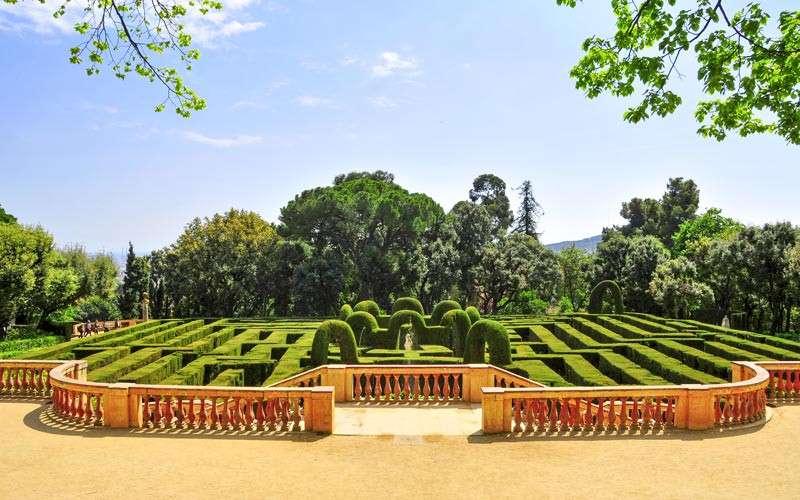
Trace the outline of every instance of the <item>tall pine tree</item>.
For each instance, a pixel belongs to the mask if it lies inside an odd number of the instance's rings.
[[[531,182],[527,180],[517,189],[521,195],[521,201],[513,232],[522,233],[537,239],[539,234],[536,232],[538,220],[543,214],[542,208],[535,198],[533,194]]]
[[[119,302],[119,309],[125,318],[137,318],[141,316],[141,303],[144,293],[149,292],[149,270],[150,272],[149,259],[146,257],[136,257],[132,244],[129,241],[129,249],[126,260],[125,274],[123,280],[122,289]]]

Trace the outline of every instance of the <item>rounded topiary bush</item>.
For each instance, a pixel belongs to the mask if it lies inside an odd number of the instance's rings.
[[[353,312],[362,311],[371,314],[376,318],[380,315],[380,308],[377,303],[371,300],[365,300],[357,303],[353,308]]]
[[[379,327],[376,318],[370,313],[362,311],[355,311],[347,317],[346,322],[351,328],[356,338],[357,345],[362,345],[365,338],[364,335],[367,334],[367,338],[369,338],[369,334],[377,332]]]
[[[417,312],[422,315],[424,315],[424,311],[423,307],[421,303],[418,299],[411,297],[403,297],[398,299],[394,302],[392,310],[392,314],[404,310],[409,310]]]
[[[345,320],[353,313],[353,308],[348,304],[344,304],[340,309],[339,319],[344,321]]]
[[[484,355],[485,345],[488,344],[490,363],[497,366],[505,366],[511,364],[511,348],[508,334],[505,327],[497,321],[484,319],[477,322],[471,326],[466,338],[464,353],[464,363],[484,363]]]
[[[400,349],[404,341],[401,337],[401,326],[410,322],[417,333],[418,337],[426,332],[427,328],[424,318],[421,314],[415,311],[403,310],[393,314],[390,319],[388,329],[388,335],[392,338],[396,338],[395,349]]]
[[[451,310],[460,310],[462,309],[461,305],[457,302],[452,300],[444,300],[436,304],[431,314],[430,321],[429,320],[430,325],[435,326],[439,325],[444,314]]]
[[[622,294],[619,286],[614,280],[604,280],[597,284],[591,291],[588,309],[589,314],[602,314],[603,298],[607,290],[611,293],[614,304],[614,310],[615,314],[624,314],[624,308]]]
[[[475,306],[468,306],[465,310],[473,324],[480,320],[481,318],[480,312],[478,310]]]
[[[460,310],[450,310],[443,315],[440,325],[449,327],[451,331],[451,341],[450,345],[455,355],[459,357],[463,356],[464,348],[466,337],[472,324],[472,322],[467,312]]]
[[[355,337],[351,328],[346,322],[339,320],[326,320],[316,330],[312,344],[311,357],[314,366],[320,366],[328,363],[329,343],[332,338],[339,343],[341,362],[348,364],[358,364],[358,356]]]

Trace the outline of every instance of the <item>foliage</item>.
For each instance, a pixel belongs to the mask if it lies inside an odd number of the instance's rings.
[[[591,290],[588,312],[592,314],[598,314],[602,313],[603,297],[607,291],[611,293],[614,304],[614,314],[623,314],[624,310],[622,294],[619,286],[614,280],[604,280],[599,283]]]
[[[502,367],[511,364],[511,351],[509,338],[506,329],[501,323],[492,320],[482,319],[471,326],[468,333],[465,341],[464,356],[464,363],[485,363],[484,352],[488,343],[489,361],[493,365]]]
[[[492,220],[488,211],[485,207],[464,201],[460,201],[454,206],[449,214],[456,236],[454,247],[457,256],[456,267],[460,272],[457,284],[458,288],[461,293],[462,302],[473,303],[477,293],[476,287],[484,254],[492,239]]]
[[[756,133],[775,133],[785,138],[789,143],[800,144],[800,119],[796,112],[800,70],[796,60],[800,49],[800,11],[783,11],[772,17],[757,1],[748,3],[737,10],[725,10],[731,3],[723,1],[697,0],[692,8],[672,1],[612,2],[616,32],[609,38],[593,36],[585,40],[582,47],[585,54],[571,72],[577,87],[593,98],[607,92],[615,96],[628,97],[639,89],[645,95],[640,103],[628,109],[623,116],[626,121],[636,123],[655,115],[664,116],[673,113],[683,100],[675,90],[677,77],[682,77],[677,63],[684,52],[694,51],[698,65],[697,79],[711,99],[698,101],[695,116],[701,124],[698,134],[722,141],[731,130],[744,137]],[[576,0],[557,0],[558,4],[576,6]]]
[[[78,275],[78,287],[75,298],[80,299],[96,296],[106,300],[114,299],[118,283],[119,269],[111,254],[98,253],[93,255],[87,254],[85,248],[79,245],[70,245],[57,251],[66,262]]]
[[[561,292],[562,298],[566,298],[570,303],[569,310],[580,310],[589,291],[589,284],[588,277],[592,264],[592,259],[586,251],[577,248],[574,243],[572,245],[561,250],[557,255],[558,260],[563,278],[562,290]]]
[[[126,259],[125,274],[123,280],[119,302],[119,307],[122,315],[127,318],[138,318],[142,317],[142,301],[145,295],[149,293],[150,275],[150,263],[148,258],[144,257],[137,257],[134,251],[132,243],[129,242],[129,248]]]
[[[397,299],[394,303],[392,307],[392,314],[401,310],[412,310],[424,315],[424,310],[422,305],[418,299],[411,297],[402,297]]]
[[[341,361],[346,364],[359,364],[355,337],[352,330],[348,324],[339,320],[327,320],[318,327],[314,336],[311,353],[312,361],[315,367],[327,364],[328,352],[328,344],[331,339],[339,343],[341,354]]]
[[[345,304],[341,306],[340,310],[339,319],[345,321],[349,316],[353,314],[353,309],[349,304]]]
[[[621,284],[628,308],[635,311],[644,312],[653,312],[655,308],[655,303],[649,292],[649,284],[658,265],[669,260],[669,253],[662,243],[653,236],[632,238],[627,256],[621,280]]]
[[[341,257],[331,249],[326,248],[320,252],[315,253],[305,261],[295,266],[291,280],[291,289],[293,309],[293,313],[297,315],[331,315],[336,312],[345,283],[346,266]],[[280,288],[270,290],[277,302],[281,302],[280,295]],[[271,281],[271,277],[266,277],[267,281]]]
[[[84,322],[88,320],[113,320],[123,317],[117,306],[113,301],[107,300],[98,296],[94,296],[82,302],[74,308],[69,308],[73,311],[72,318],[73,321]]]
[[[689,313],[713,301],[713,292],[709,286],[697,281],[696,267],[684,256],[663,263],[658,266],[649,287],[651,295],[669,316],[677,318],[687,318]]]
[[[476,307],[472,306],[467,306],[464,310],[467,314],[469,317],[471,321],[471,323],[474,323],[481,319],[481,317],[480,313]]]
[[[391,315],[388,327],[388,341],[394,341],[392,346],[396,349],[401,349],[403,345],[404,340],[401,336],[403,325],[410,323],[418,335],[424,335],[428,329],[423,316],[415,311],[403,310]]]
[[[451,347],[455,356],[462,357],[467,335],[473,322],[467,312],[459,309],[453,309],[448,311],[443,315],[439,324],[450,328],[451,332]]]
[[[543,214],[542,208],[533,195],[531,181],[527,180],[517,189],[520,193],[521,200],[518,214],[514,222],[516,224],[513,231],[525,234],[538,239],[539,234],[536,232],[538,220]]]
[[[593,272],[590,281],[614,280],[617,281],[621,279],[630,245],[630,240],[623,235],[620,231],[614,229],[604,228],[602,235],[602,240],[598,245],[595,253],[594,266]]]
[[[494,236],[501,236],[510,226],[514,219],[513,213],[510,209],[510,202],[506,194],[506,184],[502,179],[492,174],[483,174],[474,179],[472,188],[469,192],[469,198],[472,203],[478,203],[486,208],[492,220],[492,232]]]
[[[622,204],[621,216],[630,222],[619,229],[625,236],[656,236],[669,248],[673,243],[672,236],[677,231],[681,224],[694,218],[699,202],[699,191],[695,183],[691,179],[685,180],[681,177],[668,179],[667,190],[660,200],[634,198],[629,202]]]
[[[739,222],[733,219],[721,216],[721,210],[713,207],[698,217],[684,221],[679,227],[678,230],[672,237],[673,244],[672,251],[673,256],[687,255],[692,252],[693,248],[700,243],[702,239],[712,240],[734,234],[741,230],[744,226]]]
[[[2,207],[0,204],[0,223],[4,223],[15,224],[17,223],[17,218],[11,214],[6,212]]]
[[[356,304],[353,308],[353,312],[366,312],[370,314],[376,318],[380,315],[380,308],[376,302],[371,300],[365,300]]]
[[[430,325],[435,326],[440,324],[443,317],[448,311],[457,310],[461,310],[462,308],[460,304],[456,301],[450,300],[444,300],[436,304],[432,311],[429,322]]]
[[[515,300],[510,303],[502,302],[502,312],[505,314],[514,314],[540,316],[545,314],[549,303],[539,298],[538,293],[534,290],[524,290],[518,294]]]
[[[358,346],[359,345],[363,345],[365,332],[367,335],[367,339],[378,331],[378,324],[375,316],[366,311],[356,311],[349,315],[345,321],[351,328],[354,334]]]

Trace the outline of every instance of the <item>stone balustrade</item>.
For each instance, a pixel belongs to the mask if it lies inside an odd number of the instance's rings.
[[[769,377],[769,384],[767,390],[767,398],[775,401],[794,400],[800,399],[800,363],[796,362],[788,362],[776,361],[774,362],[759,362],[758,365],[767,370]]]
[[[0,394],[7,394],[31,396],[49,396],[52,391],[49,376],[50,370],[63,364],[63,361],[47,361],[1,360],[0,365]]]
[[[505,389],[496,387],[483,387],[482,392],[483,433],[512,432],[550,432],[622,430],[632,428],[661,429],[671,427],[683,429],[700,430],[720,426],[732,426],[756,422],[766,417],[767,387],[774,384],[777,392],[782,381],[784,389],[790,379],[793,387],[798,375],[785,375],[793,370],[800,370],[800,363],[768,363],[734,362],[732,366],[733,383],[714,385],[643,386]],[[762,366],[772,365],[773,375]]]
[[[393,402],[397,403],[462,401],[476,403],[481,401],[481,387],[521,388],[526,387],[543,387],[542,385],[503,369],[487,364],[453,365],[443,364],[441,365],[328,365],[316,368],[304,373],[273,385],[273,387],[307,387],[317,385],[335,386],[336,401]]]

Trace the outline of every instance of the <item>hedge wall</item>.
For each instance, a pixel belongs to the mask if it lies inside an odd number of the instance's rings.
[[[704,344],[704,350],[708,353],[725,359],[731,361],[740,361],[744,360],[755,361],[771,361],[775,359],[718,342],[712,341],[706,341]]]
[[[182,355],[176,353],[161,358],[147,365],[133,371],[118,379],[119,382],[142,384],[157,384],[182,368]]]
[[[725,383],[727,381],[686,366],[679,361],[656,350],[643,345],[632,344],[626,346],[626,357],[635,363],[675,384],[718,384]]]
[[[718,335],[717,340],[722,343],[744,350],[770,357],[776,360],[789,361],[800,360],[800,354],[795,352],[765,344],[763,344],[728,335]]]
[[[332,338],[339,342],[342,362],[346,364],[358,364],[358,356],[355,337],[352,330],[348,324],[340,320],[325,320],[317,329],[314,335],[311,353],[312,360],[315,366],[319,366],[327,364],[329,342]]]
[[[450,346],[456,356],[463,357],[463,352],[467,334],[472,324],[469,314],[465,311],[459,310],[449,310],[442,316],[440,324],[450,329],[451,335],[451,339]]]
[[[483,319],[472,325],[467,335],[464,352],[464,363],[481,363],[485,362],[484,351],[485,353],[485,344],[488,344],[489,358],[490,363],[497,366],[505,366],[511,364],[511,357],[510,344],[506,328],[500,323],[496,321]]]
[[[429,322],[430,325],[435,326],[439,325],[445,313],[452,310],[460,310],[462,309],[461,305],[457,302],[452,300],[445,300],[441,301],[434,306]]]
[[[472,306],[468,306],[465,310],[465,311],[468,315],[470,317],[471,323],[475,323],[481,319],[481,317],[480,313],[476,307]]]
[[[597,284],[592,290],[590,294],[590,298],[588,308],[588,312],[592,314],[598,314],[602,313],[603,298],[607,290],[612,294],[612,298],[614,302],[614,312],[617,314],[624,314],[624,309],[622,295],[619,285],[615,281],[609,280],[604,280]]]
[[[417,312],[424,316],[425,313],[422,305],[418,299],[411,297],[403,297],[397,299],[394,303],[392,309],[392,314],[402,310],[409,310]]]
[[[604,345],[599,343],[590,337],[581,333],[565,323],[555,323],[553,332],[556,337],[573,349],[594,349],[606,347]]]
[[[580,386],[605,386],[618,385],[615,381],[602,373],[584,358],[579,355],[566,355],[563,357],[564,371],[563,375],[565,379],[574,384]]]
[[[555,354],[572,352],[572,349],[567,344],[560,340],[551,332],[541,325],[533,325],[530,329],[532,335],[541,342],[545,343],[548,347],[550,353]]]
[[[360,311],[367,312],[371,314],[377,318],[380,314],[380,308],[376,302],[370,300],[366,300],[358,303],[352,308],[354,312]]]
[[[345,320],[353,313],[353,309],[349,304],[345,304],[341,306],[340,310],[339,319],[344,321]]]
[[[160,358],[162,353],[162,348],[145,348],[97,370],[88,373],[87,380],[93,382],[101,382],[114,383],[122,377],[131,372],[149,364]]]
[[[600,371],[607,375],[614,380],[622,384],[643,385],[669,385],[668,381],[659,376],[655,375],[646,369],[640,366],[621,355],[610,351],[598,351],[598,364]]]
[[[240,387],[245,385],[244,369],[226,369],[217,375],[208,385],[213,386]]]
[[[684,364],[690,367],[710,374],[725,380],[731,380],[731,370],[730,361],[695,348],[684,345],[675,341],[665,340],[660,340],[655,342],[655,348],[659,351],[667,355],[679,360]]]
[[[346,322],[351,328],[356,338],[357,345],[363,345],[364,340],[370,340],[379,329],[377,321],[374,316],[369,313],[362,311],[356,311],[347,317]]]

